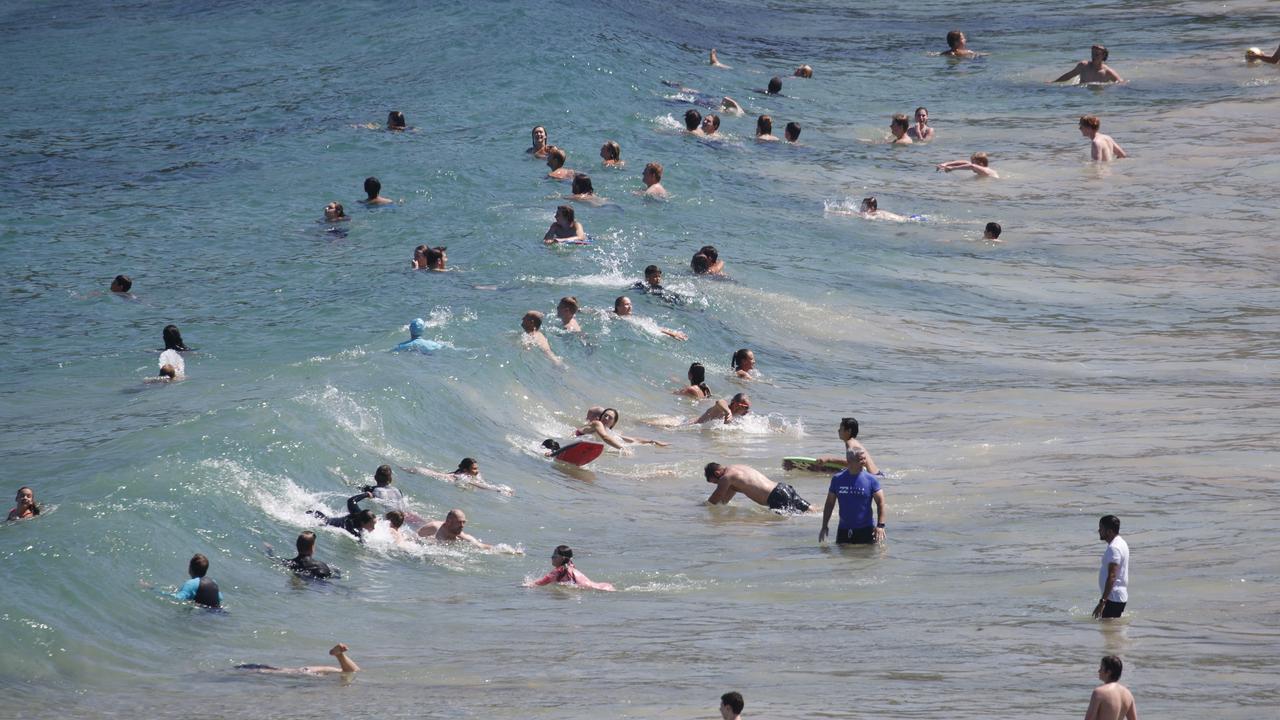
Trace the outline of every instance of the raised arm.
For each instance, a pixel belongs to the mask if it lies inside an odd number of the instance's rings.
[[[822,523],[818,539],[820,543],[825,541],[829,531],[829,522],[837,502],[837,498],[836,493],[828,492],[824,506]]]
[[[1064,74],[1052,82],[1066,82],[1078,76],[1081,72],[1086,63],[1080,62],[1075,65],[1072,70]]]
[[[360,493],[349,497],[346,502],[346,506],[349,514],[359,513],[361,509],[358,503],[365,499],[373,497],[372,493],[363,491]]]
[[[344,673],[353,673],[361,671],[359,666],[345,654],[349,648],[343,643],[339,643],[330,650],[329,654],[334,656],[338,660],[340,667],[340,671]]]

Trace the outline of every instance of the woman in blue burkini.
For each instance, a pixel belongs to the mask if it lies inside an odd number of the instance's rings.
[[[421,337],[426,328],[426,322],[420,318],[416,318],[410,323],[409,327],[411,338],[407,341],[400,343],[392,349],[393,352],[410,351],[425,353],[430,353],[443,347],[441,343],[425,339]]]

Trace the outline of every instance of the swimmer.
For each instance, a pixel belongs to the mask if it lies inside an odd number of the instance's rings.
[[[546,177],[550,179],[559,180],[563,181],[567,180],[571,181],[575,173],[572,169],[564,167],[567,157],[566,153],[561,149],[555,146],[550,146],[546,152],[546,165],[551,168]]]
[[[753,380],[758,373],[755,369],[756,365],[754,352],[747,348],[742,348],[734,352],[731,361],[731,366],[737,378],[743,380]]]
[[[330,518],[320,511],[312,510],[306,513],[323,521],[327,526],[341,528],[363,543],[363,533],[373,531],[376,526],[376,514],[370,510],[360,508],[358,502],[373,497],[373,492],[363,491],[346,499],[347,515]]]
[[[983,239],[991,241],[998,242],[1003,229],[1000,224],[996,222],[988,222],[984,229]]]
[[[758,142],[775,142],[779,139],[772,134],[772,118],[768,115],[760,115],[757,120],[757,127],[755,140]]]
[[[711,392],[705,380],[706,371],[704,366],[701,363],[695,362],[690,365],[687,374],[689,384],[675,391],[674,394],[681,395],[686,395],[695,399],[705,399],[710,397]]]
[[[907,221],[907,217],[886,211],[882,211],[878,209],[878,203],[876,197],[868,197],[863,199],[858,214],[865,219],[875,220],[898,221]]]
[[[727,504],[736,494],[740,492],[756,503],[776,511],[790,513],[806,513],[811,511],[811,505],[797,494],[793,487],[785,483],[774,482],[755,469],[745,465],[735,465],[723,466],[713,462],[707,464],[704,469],[705,480],[717,486],[706,502],[710,505]]]
[[[741,694],[737,692],[731,692],[721,695],[720,713],[723,720],[741,720],[741,714],[745,706],[744,700]]]
[[[595,194],[592,182],[590,177],[583,173],[577,173],[573,176],[570,199],[576,201],[598,206],[604,202],[605,199]]]
[[[410,339],[399,344],[392,348],[393,352],[409,351],[429,354],[444,347],[441,343],[425,339],[421,337],[427,326],[426,321],[421,318],[415,318],[409,325]]]
[[[794,77],[809,79],[813,77],[813,70],[811,66],[803,63],[801,66],[797,67],[793,74]]]
[[[600,154],[604,166],[608,168],[620,168],[625,166],[625,161],[620,159],[620,145],[615,141],[610,140],[605,142],[601,147]]]
[[[386,124],[386,129],[390,131],[402,131],[407,129],[406,119],[403,112],[394,110],[389,112]]]
[[[710,274],[711,263],[705,254],[697,253],[691,258],[691,269],[694,275],[706,275]]]
[[[181,378],[185,377],[181,372],[180,374],[174,364],[164,363],[160,365],[158,373],[156,376],[144,378],[143,382],[149,384],[175,382]]]
[[[1110,655],[1102,657],[1097,675],[1102,684],[1092,691],[1089,705],[1084,720],[1137,720],[1136,702],[1130,690],[1119,682],[1123,669],[1123,662],[1118,656]]]
[[[782,78],[779,76],[774,76],[769,81],[766,89],[755,89],[754,92],[762,94],[775,95],[780,95],[782,87]]]
[[[529,311],[522,318],[521,325],[524,335],[524,342],[526,346],[531,345],[539,349],[558,367],[564,366],[563,360],[552,352],[546,337],[541,331],[543,319],[543,313],[536,311]]]
[[[405,512],[398,510],[392,510],[384,513],[384,519],[386,519],[389,525],[389,532],[394,541],[398,544],[402,544],[408,540],[403,535],[401,529],[405,522]]]
[[[595,434],[603,440],[605,434],[629,444],[652,445],[660,447],[668,447],[669,443],[656,440],[629,436],[613,431],[620,417],[617,409],[594,406],[587,410],[585,419],[587,424],[575,431],[575,437],[586,435]],[[620,448],[620,445],[612,445],[616,448]]]
[[[644,280],[635,282],[631,289],[647,294],[663,295],[665,290],[662,284],[662,279],[663,273],[659,267],[651,264],[644,269]]]
[[[961,170],[966,169],[970,170],[979,177],[999,179],[998,173],[989,167],[989,156],[984,152],[975,152],[968,161],[960,160],[945,162],[937,165],[935,171],[944,171],[948,173],[954,170]]]
[[[721,420],[723,424],[728,424],[735,418],[747,415],[750,411],[750,401],[745,393],[737,393],[727,402],[723,400],[718,400],[700,416],[686,424],[701,424],[717,420]]]
[[[1270,56],[1265,55],[1260,52],[1252,48],[1246,52],[1246,60],[1251,61],[1261,61],[1270,64],[1275,64],[1280,63],[1280,47],[1277,47],[1277,50]]]
[[[712,114],[708,114],[703,117],[700,129],[702,134],[708,137],[715,137],[718,133],[721,122],[719,116]]]
[[[1110,52],[1103,45],[1092,45],[1091,50],[1091,57],[1089,61],[1079,61],[1075,67],[1052,82],[1065,82],[1078,77],[1081,84],[1095,83],[1119,83],[1124,81],[1115,71],[1105,64]]]
[[[686,127],[685,134],[696,135],[702,135],[701,125],[702,117],[700,112],[696,109],[690,108],[684,113],[684,120]]]
[[[891,120],[890,130],[893,137],[889,142],[891,144],[913,144],[913,140],[908,133],[909,127],[909,121],[906,115],[898,113],[894,115]]]
[[[547,142],[547,132],[543,126],[535,126],[532,130],[532,146],[525,151],[536,158],[545,158],[549,150]]]
[[[15,498],[16,505],[8,512],[7,521],[15,521],[34,517],[39,515],[41,511],[34,499],[34,490],[26,485],[18,489]]]
[[[710,49],[709,64],[713,67],[724,69],[730,69],[730,67],[721,63],[718,59],[717,52],[715,48]]]
[[[374,475],[375,485],[366,485],[361,488],[364,492],[369,493],[372,499],[393,509],[403,510],[404,504],[403,493],[397,488],[391,487],[394,480],[392,468],[385,464],[377,468]]]
[[[560,299],[557,306],[556,313],[559,320],[564,330],[568,332],[581,333],[582,329],[580,325],[576,319],[576,315],[580,308],[580,304],[575,296],[567,296]]]
[[[633,306],[631,300],[625,296],[621,296],[615,299],[614,308],[614,312],[617,317],[624,318],[640,318],[632,314]],[[656,329],[662,334],[677,340],[686,341],[688,338],[687,334],[680,331],[658,326]]]
[[[1080,118],[1079,127],[1081,134],[1085,137],[1090,139],[1091,145],[1091,159],[1095,162],[1108,162],[1114,159],[1121,159],[1129,157],[1120,145],[1110,136],[1100,132],[1100,119],[1093,115],[1085,115]]]
[[[464,531],[467,520],[465,513],[459,509],[451,509],[443,521],[439,520],[429,522],[421,527],[417,533],[420,537],[433,539],[438,542],[447,542],[451,543],[460,540],[470,543],[481,549],[492,549],[492,545],[484,543]]]
[[[642,180],[647,188],[639,194],[647,198],[658,199],[667,199],[669,195],[661,183],[663,172],[663,167],[660,163],[654,162],[650,162],[645,167],[642,174]]]
[[[380,196],[381,185],[380,181],[375,177],[372,176],[365,179],[363,186],[367,196],[366,199],[359,201],[363,204],[370,207],[394,204],[393,200]]]
[[[130,292],[132,285],[131,279],[127,275],[120,274],[114,278],[110,286],[110,292],[125,296],[131,296]]]
[[[725,113],[737,116],[743,116],[745,112],[737,101],[730,97],[726,96],[722,98],[721,107],[721,111]]]
[[[953,30],[947,33],[946,39],[949,49],[940,53],[943,56],[957,58],[971,58],[978,55],[967,47],[967,39],[964,33],[958,30]]]
[[[346,644],[338,643],[328,653],[337,659],[339,666],[306,666],[294,668],[281,668],[260,664],[247,664],[237,665],[236,669],[251,671],[266,674],[299,675],[352,674],[360,671],[360,667],[346,655],[349,649]]]
[[[324,579],[339,578],[340,574],[325,563],[314,558],[314,552],[317,536],[313,531],[303,531],[298,536],[295,543],[297,553],[295,557],[285,560],[279,560],[282,565],[300,577],[312,579]],[[274,557],[273,549],[267,544],[267,555]]]
[[[574,566],[572,561],[573,553],[572,549],[566,545],[559,545],[553,552],[551,560],[553,569],[540,579],[527,584],[527,586],[543,586],[553,583],[574,585],[584,588],[611,592],[616,590],[612,584],[592,581]]]
[[[177,352],[183,352],[192,351],[192,349],[186,346],[183,340],[179,328],[175,325],[171,324],[164,327],[162,333],[162,337],[164,344],[164,350],[173,350]]]
[[[324,207],[324,222],[334,222],[349,221],[350,217],[346,215],[342,204],[336,201],[332,201]]]
[[[704,245],[699,249],[698,253],[707,257],[711,264],[709,271],[712,274],[723,274],[725,266],[724,261],[719,258],[718,251],[713,245]]]
[[[857,438],[859,430],[859,425],[855,417],[846,417],[841,419],[838,429],[838,436],[845,445],[845,456],[821,456],[815,459],[813,466],[834,465],[844,464],[849,471],[855,475],[865,470],[871,474],[884,476],[866,449]],[[797,468],[791,461],[783,460],[783,469],[792,470]]]
[[[916,124],[910,127],[907,132],[908,136],[914,141],[919,142],[925,142],[933,139],[934,135],[934,129],[928,125],[929,118],[927,108],[921,106],[916,109],[914,115]]]
[[[557,208],[553,222],[544,236],[544,244],[552,244],[567,240],[585,241],[587,237],[582,224],[575,219],[575,212],[572,206],[562,205]]]
[[[427,247],[422,254],[426,264],[426,269],[433,271],[437,271],[444,272],[447,268],[447,254],[446,256],[447,247],[443,246]]]
[[[205,555],[197,553],[191,559],[189,563],[189,575],[191,579],[182,585],[177,591],[170,594],[172,598],[183,601],[193,601],[198,605],[213,608],[221,608],[223,597],[219,590],[217,583],[206,577],[209,566],[209,560]]]
[[[456,470],[446,473],[423,467],[401,467],[407,472],[414,474],[420,474],[429,476],[459,485],[469,486],[484,490],[491,490],[506,496],[511,496],[515,493],[509,486],[492,484],[481,478],[478,460],[468,457],[461,460]]]
[[[791,120],[784,128],[784,139],[793,144],[797,142],[801,131],[801,127],[799,123]]]

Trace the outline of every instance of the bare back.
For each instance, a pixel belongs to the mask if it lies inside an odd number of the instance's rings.
[[[744,465],[731,465],[726,467],[722,480],[727,481],[730,488],[734,491],[739,492],[761,505],[767,505],[769,496],[777,484],[752,467]]]
[[[1089,709],[1086,714],[1086,720],[1137,720],[1136,705],[1131,692],[1124,686],[1117,682],[1111,682],[1098,687],[1092,693]]]

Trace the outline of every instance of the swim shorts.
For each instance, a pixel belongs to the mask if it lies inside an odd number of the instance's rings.
[[[860,528],[838,529],[836,542],[839,544],[874,544],[875,540],[875,527],[866,527]]]
[[[1120,618],[1127,604],[1124,602],[1118,602],[1107,600],[1100,618]]]
[[[778,483],[767,499],[768,508],[778,511],[800,513],[807,512],[810,508],[810,504],[798,495],[795,489],[790,484]]]

